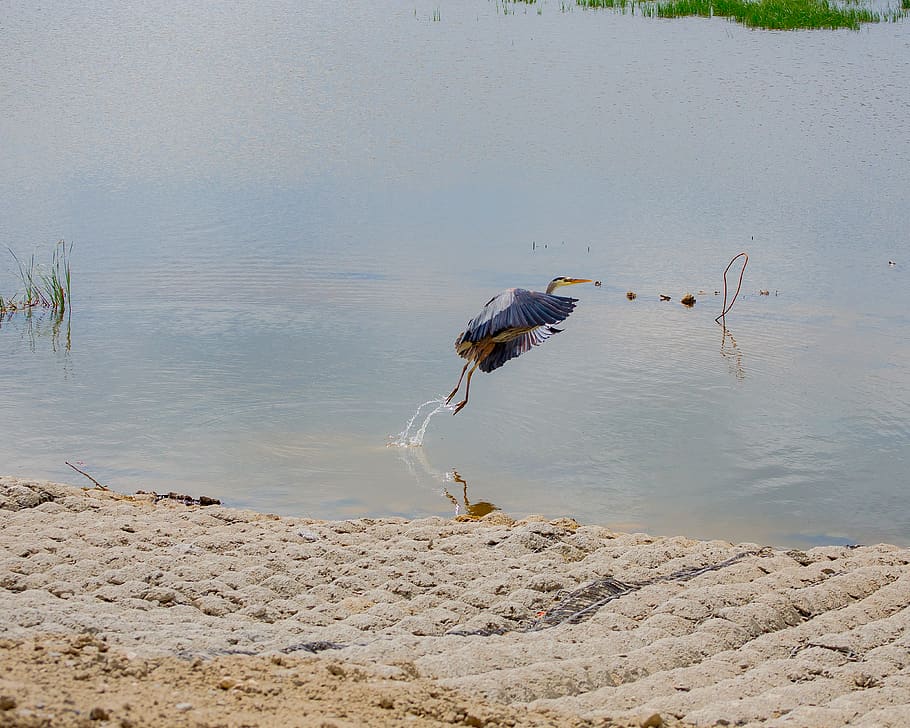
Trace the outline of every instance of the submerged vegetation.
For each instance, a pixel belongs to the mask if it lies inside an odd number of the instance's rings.
[[[36,308],[48,309],[61,318],[70,306],[71,288],[70,256],[72,245],[60,240],[54,248],[51,263],[47,265],[38,263],[34,253],[24,261],[20,260],[13,250],[8,249],[17,266],[22,289],[7,296],[0,295],[0,314],[9,314],[19,311],[30,311]]]
[[[835,0],[575,0],[576,5],[585,8],[611,9],[624,13],[637,14],[648,17],[671,18],[692,16],[729,18],[748,27],[778,30],[858,28],[864,23],[894,22],[905,18],[910,10],[910,0],[900,0],[900,7],[895,6],[882,9],[873,9],[864,5],[858,0],[846,0],[842,3]],[[568,12],[573,7],[565,0],[559,0],[560,12]],[[540,0],[511,0],[512,3],[537,4],[540,15]],[[509,0],[501,0],[505,7]]]

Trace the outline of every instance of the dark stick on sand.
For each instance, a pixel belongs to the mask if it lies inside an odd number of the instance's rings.
[[[106,491],[110,489],[100,483],[90,475],[67,461],[64,463],[90,480],[100,489],[101,489]]]

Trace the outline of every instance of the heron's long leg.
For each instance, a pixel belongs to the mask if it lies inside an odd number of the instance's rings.
[[[466,371],[471,362],[468,360],[462,370],[461,375],[456,386],[452,391],[446,400],[446,404],[448,404],[457,392],[460,387]]]
[[[466,405],[468,401],[471,378],[481,362],[477,361],[468,373],[466,382],[465,399],[456,405],[453,415],[457,414]]]

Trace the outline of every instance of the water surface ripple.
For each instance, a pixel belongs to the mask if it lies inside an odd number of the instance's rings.
[[[0,63],[0,246],[44,256],[61,237],[73,243],[74,304],[70,340],[45,317],[0,319],[1,409],[10,434],[0,441],[0,472],[79,482],[66,459],[119,490],[182,490],[270,511],[324,517],[453,514],[452,487],[513,513],[565,514],[622,528],[786,545],[887,541],[909,544],[910,340],[907,230],[910,178],[910,23],[882,24],[857,31],[766,33],[711,19],[657,20],[541,4],[504,16],[487,0],[446,7],[434,23],[435,4],[377,2],[333,9],[268,0],[219,6],[165,2],[56,7],[15,4],[4,9]],[[451,345],[463,326],[491,296],[510,285],[542,289],[555,274],[603,279],[604,285],[572,288],[580,302],[559,336],[493,373],[474,377],[469,406],[455,418],[443,410],[430,421],[420,450],[385,447],[421,404],[449,393],[462,366]],[[715,324],[723,267],[741,249],[751,254],[743,293],[724,330]],[[17,287],[14,265],[0,254],[0,295]],[[686,291],[699,298],[692,310],[678,304]]]

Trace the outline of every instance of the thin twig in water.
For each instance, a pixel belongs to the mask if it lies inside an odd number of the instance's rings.
[[[742,252],[733,257],[724,272],[724,300],[722,313],[714,320],[719,324],[723,318],[725,321],[725,315],[731,310],[740,291],[741,286],[745,269],[748,263],[749,256],[746,252]],[[744,257],[744,262],[739,277],[737,288],[732,300],[730,302],[729,307],[727,304],[727,281],[726,277],[730,267],[731,267],[737,258]]]
[[[80,469],[71,463],[67,461],[64,463],[93,482],[97,488],[107,491],[109,488],[103,485],[86,472]]]

